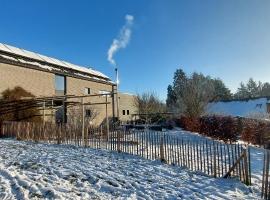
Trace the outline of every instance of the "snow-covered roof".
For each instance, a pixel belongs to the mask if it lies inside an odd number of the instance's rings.
[[[224,115],[237,116],[253,118],[263,118],[265,119],[269,114],[267,111],[267,107],[268,99],[263,97],[264,98],[259,98],[242,101],[242,100],[222,102],[223,101],[209,103],[207,107],[207,113],[210,114],[219,114]]]
[[[64,68],[68,70],[74,70],[80,73],[86,74],[109,81],[110,81],[110,78],[102,73],[91,68],[84,67],[80,66],[64,61],[54,58],[46,56],[33,52],[29,51],[19,48],[11,46],[6,44],[0,43],[0,53],[3,52],[6,54],[0,54],[0,57],[13,61],[17,61],[26,64],[30,64],[46,69],[50,70],[55,69],[53,66],[57,66]],[[22,58],[31,59],[29,60],[25,60]],[[18,57],[14,57],[14,55],[16,56]]]
[[[131,93],[125,92],[121,92],[118,94],[123,95],[136,96],[136,95]]]

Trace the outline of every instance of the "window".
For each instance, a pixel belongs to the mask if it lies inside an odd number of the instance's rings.
[[[129,110],[127,110],[127,115],[129,115]]]
[[[65,102],[64,104],[62,100],[53,100],[53,104],[55,111],[55,121],[58,123],[66,123],[67,121],[67,108]]]
[[[91,94],[91,89],[86,87],[85,88],[85,93],[86,95]]]
[[[60,96],[61,95],[65,95],[66,87],[66,80],[65,76],[57,75],[55,75],[55,94]]]
[[[122,110],[122,114],[125,115],[125,110]]]
[[[90,109],[86,109],[85,112],[86,117],[91,117],[91,113],[92,114]]]

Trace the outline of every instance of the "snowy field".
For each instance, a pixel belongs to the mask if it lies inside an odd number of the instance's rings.
[[[2,140],[0,142],[0,199],[258,199],[258,194],[253,192],[252,187],[248,187],[236,180],[228,179],[216,179],[199,174],[194,173],[182,168],[162,164],[157,161],[151,161],[135,156],[110,152],[105,150],[96,150],[71,146],[39,144],[10,140]]]

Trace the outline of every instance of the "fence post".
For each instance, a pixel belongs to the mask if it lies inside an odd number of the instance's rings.
[[[85,115],[84,100],[82,96],[81,100],[82,108],[82,139],[84,142],[85,134]]]
[[[161,162],[167,163],[166,162],[166,160],[164,154],[164,139],[162,135],[160,143],[160,158]]]
[[[0,129],[1,127],[0,133],[0,137],[4,137],[4,133],[5,135],[4,130],[4,126],[3,122],[0,122]]]
[[[117,151],[120,153],[121,152],[120,147],[120,134],[118,130],[117,131]]]
[[[109,140],[109,127],[108,112],[108,95],[106,95],[106,122],[107,136],[107,143]]]
[[[56,130],[57,132],[57,144],[60,144],[60,130],[61,132],[60,127],[62,125],[59,125]]]
[[[248,165],[248,161],[247,156],[248,149],[249,148],[245,149],[244,160],[244,168],[245,174],[244,172],[245,178],[245,183],[246,185],[250,185],[249,180],[249,171],[248,167],[249,169]]]
[[[249,184],[251,185],[252,184],[251,179],[251,160],[250,151],[250,147],[249,146],[247,147],[248,153],[248,163],[249,177]]]
[[[87,125],[86,128],[86,136],[84,142],[85,140],[85,142],[84,146],[87,147],[88,146],[88,142],[89,136],[88,137],[89,133],[88,134],[89,129]]]
[[[54,113],[54,105],[53,107],[54,102],[52,98],[51,103],[51,122],[55,122]]]
[[[216,146],[214,141],[213,143],[214,157],[214,176],[216,179],[217,175],[217,171],[216,158]]]
[[[0,121],[0,137],[3,137],[4,135],[4,133],[3,122]]]
[[[265,175],[266,161],[266,151],[268,150],[264,149],[264,154],[263,165],[263,169],[262,182],[261,197],[262,199],[264,196],[264,189]]]
[[[269,174],[269,167],[270,155],[268,150],[266,150],[266,160],[265,175],[265,181],[264,185],[265,183],[264,190],[264,195],[265,199],[268,199],[268,193],[269,185],[268,187],[269,180],[268,182]]]
[[[16,131],[16,138],[17,140],[21,140],[20,137],[20,130],[19,132],[20,127],[20,123],[18,122],[17,122],[15,127]]]
[[[45,111],[46,107],[45,100],[43,102],[43,119],[42,123],[43,121],[43,127],[45,124]]]

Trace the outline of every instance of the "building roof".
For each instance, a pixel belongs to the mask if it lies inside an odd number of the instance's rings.
[[[259,118],[264,119],[269,118],[269,114],[267,110],[267,105],[269,101],[267,98],[263,97],[261,98],[255,98],[243,101],[244,100],[226,101],[212,102],[208,104],[206,110],[208,114],[214,114],[225,115],[236,116],[252,118]]]
[[[76,75],[81,76],[87,78],[87,77],[101,80],[106,81],[113,83],[108,76],[107,76],[102,73],[91,68],[84,67],[80,66],[64,61],[54,58],[46,56],[19,48],[11,46],[6,44],[0,43],[0,57],[7,60],[18,62],[20,63],[33,65],[50,71],[55,71],[59,70],[57,67],[63,68],[70,71],[70,70]]]

